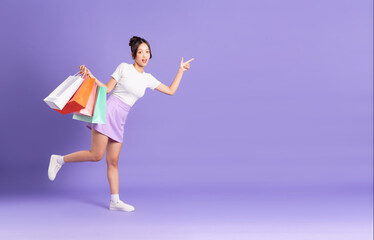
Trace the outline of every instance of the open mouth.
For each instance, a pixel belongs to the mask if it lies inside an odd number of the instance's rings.
[[[145,59],[143,59],[142,62],[145,63],[148,61]]]

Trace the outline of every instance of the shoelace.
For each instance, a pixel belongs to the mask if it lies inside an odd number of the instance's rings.
[[[55,170],[56,174],[57,173],[61,167],[61,165],[57,164],[56,163]]]

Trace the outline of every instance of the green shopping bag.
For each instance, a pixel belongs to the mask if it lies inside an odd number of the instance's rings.
[[[78,114],[73,114],[73,119],[87,122],[92,123],[105,124],[106,116],[106,103],[107,89],[108,88],[104,87],[97,86],[96,95],[96,100],[94,108],[93,116],[86,116]]]

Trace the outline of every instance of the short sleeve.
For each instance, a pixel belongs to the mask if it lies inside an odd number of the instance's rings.
[[[119,79],[122,77],[123,69],[124,65],[125,67],[125,63],[122,63],[118,65],[115,71],[112,75],[112,76],[118,83]]]
[[[148,87],[153,90],[161,84],[162,83],[153,76],[154,75],[149,74],[148,81]]]

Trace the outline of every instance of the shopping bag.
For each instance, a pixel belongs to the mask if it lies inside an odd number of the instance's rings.
[[[87,104],[87,106],[79,111],[73,113],[75,114],[88,116],[92,116],[93,114],[94,107],[96,99],[96,92],[97,86],[95,83],[94,86],[89,97]]]
[[[60,110],[64,108],[64,107],[74,94],[77,90],[84,80],[85,75],[78,74],[79,72],[74,75],[70,76],[66,79],[51,93],[43,100],[48,104],[48,106],[53,109],[58,109]]]
[[[59,112],[64,115],[66,114],[75,112],[80,110],[86,107],[88,102],[88,100],[94,85],[95,79],[90,77],[87,74],[85,78],[81,85],[64,107],[62,110],[54,109],[58,112]]]
[[[96,100],[93,115],[93,117],[76,114],[73,115],[73,119],[87,122],[92,123],[105,124],[106,116],[106,108],[107,88],[105,87],[101,87],[97,86],[96,95]]]

